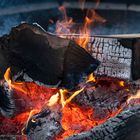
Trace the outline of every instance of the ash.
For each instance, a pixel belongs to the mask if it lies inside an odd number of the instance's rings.
[[[31,117],[28,122],[24,130],[24,134],[26,134],[28,138],[28,140],[51,140],[56,136],[63,130],[60,123],[61,117],[60,106],[58,106],[52,109],[51,107],[51,109],[47,108],[39,113]]]

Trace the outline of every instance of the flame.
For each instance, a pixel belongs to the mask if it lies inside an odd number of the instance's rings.
[[[96,82],[95,76],[94,76],[92,72],[88,77],[87,81],[86,82],[86,83],[91,82]]]
[[[40,109],[34,109],[32,110],[31,110],[28,117],[27,122],[28,124],[28,122],[33,115],[41,111]],[[35,120],[33,119],[30,121],[35,122]]]
[[[24,83],[20,82],[16,82],[12,81],[10,76],[11,74],[10,66],[6,71],[4,75],[4,78],[5,80],[8,84],[10,89],[14,89],[22,92],[26,94],[27,94],[27,90],[25,90]]]
[[[5,81],[8,83],[10,90],[12,85],[11,82],[12,82],[10,78],[11,73],[10,66],[6,71],[4,75],[4,77]]]
[[[122,88],[123,87],[125,86],[125,82],[124,81],[120,81],[119,84]]]
[[[100,119],[94,118],[94,109],[90,108],[87,108],[81,107],[75,104],[70,104],[66,106],[62,109],[62,117],[61,124],[64,130],[64,132],[56,137],[55,140],[61,140],[66,138],[75,134],[77,134],[84,131],[87,131],[107,121],[108,119],[113,117],[120,113],[123,109],[123,107],[107,115],[104,119]]]
[[[63,16],[63,20],[58,20],[56,23],[56,34],[62,37],[64,37],[60,35],[63,34],[61,35],[66,34],[70,34],[71,33],[71,29],[74,23],[72,18],[67,16],[66,9],[64,6],[60,6],[59,9],[61,12]]]
[[[83,26],[81,30],[80,28],[80,36],[77,40],[76,38],[77,45],[78,43],[81,47],[86,48],[88,41],[89,43],[90,38],[89,37],[91,32],[90,31],[90,27],[89,29],[91,22],[92,24],[92,19],[91,19],[86,16],[84,22],[84,26]]]
[[[65,94],[68,92],[65,90],[60,89],[61,101],[62,107],[64,107],[69,103],[70,103],[73,98],[79,94],[84,90],[84,87],[82,88],[81,89],[74,92],[69,98],[65,100]]]
[[[11,72],[10,68],[8,68],[5,73],[4,76],[5,81],[8,83],[9,87],[9,88],[14,90],[14,98],[15,98],[18,100],[16,101],[20,100],[20,102],[17,102],[18,109],[17,112],[15,110],[15,114],[16,116],[11,119],[6,118],[1,121],[2,125],[2,127],[0,130],[0,133],[5,134],[7,132],[11,134],[21,134],[21,131],[24,126],[26,122],[28,122],[31,117],[35,114],[39,112],[48,100],[49,100],[48,106],[49,105],[53,105],[53,98],[55,97],[51,96],[55,93],[57,93],[58,89],[52,88],[48,88],[41,86],[38,85],[32,82],[16,82],[11,80]],[[2,130],[2,128],[6,128],[5,127],[5,121],[10,123],[7,125],[8,129],[6,130]],[[35,120],[33,119],[30,121],[34,122]],[[9,131],[13,129],[16,129],[13,131]],[[54,102],[55,104],[55,99]],[[1,116],[0,118],[1,120]]]
[[[64,6],[60,6],[59,9],[63,15],[63,20],[58,20],[56,23],[56,34],[61,37],[63,37],[63,34],[68,34],[72,35],[76,33],[79,33],[79,37],[75,39],[75,42],[80,46],[86,49],[87,45],[88,41],[89,43],[91,33],[91,29],[90,29],[92,24],[96,23],[94,22],[104,23],[107,21],[104,18],[97,14],[97,12],[93,9],[88,10],[84,20],[83,26],[80,26],[78,29],[73,26],[76,25],[76,24],[71,17],[68,17],[66,12],[66,8]],[[85,0],[79,0],[82,10],[84,7]],[[100,0],[97,0],[96,7],[97,8],[99,4]]]
[[[128,98],[127,102],[128,104],[132,101],[130,100],[136,99],[140,99],[140,90],[138,90],[136,94],[137,95],[133,95]]]
[[[67,22],[68,18],[66,11],[66,9],[63,5],[59,7],[59,9],[62,13],[64,17],[64,21],[65,19]]]
[[[86,90],[86,87],[84,87],[76,91],[72,92],[73,91],[70,92],[64,89],[60,89],[55,91],[55,93],[51,93],[48,98],[48,90],[42,90],[43,94],[39,91],[36,90],[39,88],[43,88],[36,85],[35,86],[35,87],[31,84],[16,82],[12,81],[10,78],[10,68],[8,68],[5,73],[4,76],[5,79],[11,88],[13,88],[21,92],[24,90],[23,95],[25,95],[29,98],[30,98],[35,102],[33,107],[32,108],[28,108],[28,111],[26,111],[18,115],[14,118],[8,120],[4,120],[6,121],[1,123],[5,125],[7,122],[12,124],[17,130],[17,131],[24,127],[26,121],[28,122],[31,118],[32,117],[32,122],[36,122],[36,120],[32,116],[37,113],[41,110],[43,105],[44,105],[44,102],[47,102],[47,106],[51,107],[56,105],[58,103],[62,104],[61,112],[62,114],[61,124],[64,130],[64,132],[58,135],[57,134],[56,140],[61,140],[67,137],[81,132],[90,130],[90,129],[95,127],[100,124],[104,123],[104,122],[120,113],[120,112],[126,107],[121,104],[117,109],[109,111],[103,116],[105,118],[98,118],[96,115],[96,106],[92,107],[88,106],[79,106],[73,103],[71,103],[72,99],[76,97],[78,95],[84,90]],[[98,84],[100,80],[99,78],[95,78],[95,77],[92,72],[87,79],[86,83],[91,82],[95,82]],[[135,99],[140,98],[140,90],[138,90],[137,94],[129,97],[128,100],[126,99],[127,103],[128,103],[133,99]],[[122,80],[117,81],[115,78],[118,87],[122,89],[125,85],[128,89],[126,90],[129,90],[129,86],[127,87],[124,81]],[[27,87],[30,88],[31,94],[27,94]],[[87,87],[88,88],[94,88],[92,84],[91,87]],[[25,102],[31,104],[30,100],[26,100],[30,102]],[[12,127],[10,127],[9,131],[11,132]],[[19,125],[20,126],[16,127],[15,127],[18,123]],[[105,81],[109,80],[106,77]],[[39,97],[43,95],[43,98]],[[109,81],[113,82],[112,79]],[[68,95],[71,94],[71,96]],[[0,131],[2,130],[3,131],[1,128]],[[51,90],[53,89],[48,89]]]
[[[54,94],[56,95],[51,96],[51,98],[49,100],[47,105],[50,106],[54,106],[58,101],[59,97],[59,93]]]

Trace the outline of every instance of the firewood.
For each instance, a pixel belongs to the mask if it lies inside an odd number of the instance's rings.
[[[89,53],[95,58],[99,60],[101,63],[101,64],[95,72],[96,74],[101,75],[106,75],[108,76],[120,78],[132,80],[138,80],[140,77],[140,72],[139,74],[140,68],[140,62],[139,64],[140,56],[140,34],[123,34],[119,35],[96,35],[90,36],[89,41],[86,48]],[[63,37],[68,38],[73,40],[77,40],[78,37],[79,39],[79,34],[70,34],[72,35],[63,34]]]
[[[13,75],[18,74],[16,73],[22,71],[25,73],[35,81],[38,81],[47,85],[59,87],[72,88],[80,82],[83,77],[89,74],[95,70],[99,64],[99,61],[95,59],[87,52],[82,48],[72,41],[55,36],[48,33],[43,30],[43,29],[36,25],[32,25],[24,23],[14,28],[13,28],[9,35],[0,38],[0,50],[2,54],[0,54],[1,59],[0,66],[1,71],[0,74],[1,79],[7,67],[11,67]]]
[[[140,119],[140,106],[138,105],[133,108],[129,109],[129,108],[121,113],[117,116],[109,120],[103,124],[100,125],[94,128],[87,132],[77,134],[70,137],[65,140],[69,140],[104,140],[139,140],[140,126],[139,127]]]

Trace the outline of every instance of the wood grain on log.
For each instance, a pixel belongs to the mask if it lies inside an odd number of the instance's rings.
[[[139,60],[140,60],[139,56],[140,56],[139,50],[140,46],[139,41],[140,35],[128,34],[129,35],[125,34],[126,35],[101,35],[93,36],[89,37],[89,41],[87,47],[87,51],[95,58],[101,61],[101,64],[95,72],[97,74],[102,75],[106,75],[108,76],[122,78],[127,79],[131,79],[135,80],[140,78],[139,69],[140,69],[140,65]],[[68,38],[74,40],[78,38],[80,36],[77,34],[75,35],[60,35],[64,37],[64,38]]]

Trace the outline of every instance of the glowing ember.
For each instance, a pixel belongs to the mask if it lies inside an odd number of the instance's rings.
[[[140,99],[140,90],[138,90],[136,94],[129,97],[127,101],[128,105],[131,101],[131,100],[138,99]]]
[[[95,127],[100,124],[104,123],[104,122],[120,113],[123,109],[127,107],[131,100],[140,98],[140,91],[135,95],[130,94],[131,90],[129,85],[122,80],[110,78],[96,78],[92,72],[89,76],[81,88],[75,91],[69,91],[62,89],[49,89],[45,87],[42,87],[33,83],[18,83],[10,79],[10,68],[8,68],[4,76],[10,87],[15,90],[15,94],[16,100],[20,97],[20,103],[17,103],[18,110],[21,112],[16,113],[16,116],[11,119],[0,117],[0,119],[2,126],[0,130],[0,134],[21,134],[21,130],[25,127],[25,123],[31,119],[31,122],[35,123],[37,119],[34,119],[33,115],[40,112],[45,105],[47,105],[53,113],[53,109],[59,104],[63,105],[60,110],[62,114],[61,125],[64,131],[55,137],[56,140],[61,140],[67,137],[81,132],[90,130],[90,129]],[[78,105],[73,99],[88,90],[93,92],[91,94],[96,94],[95,97],[98,98],[98,96],[103,99],[107,96],[111,98],[111,103],[113,107],[111,110],[107,111],[106,110],[102,117],[98,115],[98,109],[99,107],[97,103],[93,106],[85,105]],[[118,104],[115,110],[113,105],[117,104],[115,103],[116,99]],[[112,94],[112,92],[117,92],[117,94]],[[119,89],[122,92],[118,92]],[[24,105],[22,101],[22,100],[24,100]],[[98,90],[95,89],[98,88]],[[103,94],[106,93],[106,95]]]
[[[92,72],[88,77],[87,81],[86,82],[86,83],[91,82],[96,82],[95,76],[94,76]]]
[[[0,117],[1,126],[0,129],[0,134],[7,135],[7,134],[12,135],[19,135],[23,132],[21,132],[24,127],[25,123],[35,114],[39,112],[48,100],[51,98],[51,100],[52,100],[51,96],[56,93],[57,93],[58,89],[52,88],[53,89],[40,86],[32,82],[31,83],[27,82],[16,82],[11,80],[10,72],[10,68],[8,68],[5,73],[4,76],[5,79],[9,85],[10,88],[14,90],[14,99],[16,103],[16,110],[13,118],[9,119],[10,118],[5,118],[1,116]],[[34,119],[33,121],[35,121]]]
[[[103,119],[95,119],[94,116],[94,110],[91,108],[85,108],[78,106],[74,104],[68,104],[70,105],[66,105],[62,110],[62,114],[63,114],[61,122],[61,124],[64,130],[64,132],[60,135],[55,138],[55,140],[61,140],[73,135],[81,132],[91,130],[89,129],[93,128],[98,125],[103,123],[109,119],[115,116],[121,112],[123,108],[120,108],[120,109],[116,111],[111,113],[108,115]]]
[[[125,82],[123,81],[121,81],[119,82],[120,86],[124,87],[125,86]]]
[[[51,96],[51,98],[49,100],[47,105],[50,106],[54,106],[58,101],[59,97],[59,93],[54,94],[56,95]]]
[[[92,117],[93,113],[93,110],[91,109],[82,109],[76,105],[72,104],[68,104],[70,105],[66,105],[62,110],[63,117],[62,118],[61,123],[64,130],[65,130],[63,134],[55,139],[60,140],[67,137],[80,132],[88,130],[94,126],[95,124],[95,123],[92,118],[94,117]]]

